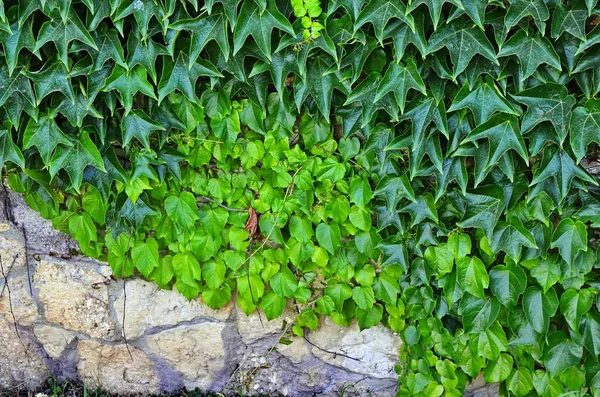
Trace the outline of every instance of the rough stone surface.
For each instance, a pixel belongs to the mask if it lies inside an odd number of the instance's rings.
[[[160,389],[160,382],[157,376],[152,362],[144,352],[134,347],[127,348],[124,344],[114,346],[106,345],[96,341],[88,340],[79,342],[78,348],[79,354],[79,361],[77,368],[79,375],[89,387],[94,388],[98,387],[107,388],[114,393],[125,394],[146,393],[144,394],[158,393]]]
[[[183,326],[161,332],[147,337],[147,344],[154,353],[162,357],[177,371],[182,374],[185,387],[191,390],[198,387],[204,390],[213,390],[212,384],[218,381],[217,376],[225,368],[224,357],[225,348],[222,334],[226,324],[206,322],[189,326]]]
[[[27,330],[19,329],[18,336],[13,325],[0,316],[0,387],[9,390],[29,389],[30,390],[34,389],[44,382],[50,375],[49,369],[40,353],[39,348],[35,344],[31,334]]]
[[[495,397],[499,396],[499,384],[496,383],[492,384],[486,384],[484,379],[482,375],[479,375],[478,377],[469,384],[468,384],[463,397]]]
[[[0,274],[3,277],[17,271],[25,266],[26,262],[26,255],[24,243],[24,238],[22,232],[13,224],[4,221],[0,221],[0,259],[2,263],[2,272],[5,274]]]
[[[296,314],[289,308],[285,310],[279,318],[269,321],[265,318],[264,314],[256,312],[252,313],[248,316],[239,308],[236,308],[238,319],[238,331],[244,343],[249,344],[253,343],[261,339],[274,337],[279,335],[282,333],[284,326],[284,322],[290,323],[296,318]]]
[[[29,291],[29,284],[26,279],[27,275],[20,273],[12,273],[8,280],[8,286],[5,285],[5,281],[3,278],[0,283],[0,314],[3,314],[9,321],[13,322],[13,315],[19,325],[30,325],[38,319],[38,308],[32,296]]]
[[[68,235],[54,229],[51,222],[45,219],[38,213],[30,209],[26,203],[22,195],[9,191],[8,195],[9,213],[9,217],[19,228],[23,228],[26,232],[26,237],[28,245],[41,251],[46,253],[53,252],[61,254],[65,254],[69,253],[71,249],[78,249],[77,243]]]
[[[102,283],[110,277],[110,270],[108,266],[102,266],[96,267],[86,263],[76,263],[45,259],[40,262],[34,276],[35,287],[39,290],[39,299],[44,306],[46,319],[50,322],[71,330],[77,331],[95,338],[112,338],[115,334],[115,326],[109,315],[108,300],[108,287]]]
[[[157,285],[138,279],[126,282],[127,296],[125,331],[128,338],[132,339],[141,335],[146,331],[158,327],[170,326],[189,321],[202,317],[223,321],[227,320],[230,314],[232,305],[228,305],[218,310],[213,310],[197,300],[189,301],[175,290],[169,291],[160,289]],[[113,305],[120,327],[123,327],[122,321],[124,305],[124,295],[121,293]]]
[[[45,350],[52,358],[59,358],[68,345],[75,340],[75,336],[71,333],[63,329],[57,327],[45,325],[40,325],[33,328],[34,334]]]
[[[378,378],[393,378],[397,377],[394,370],[395,365],[398,364],[398,354],[401,344],[399,337],[390,330],[381,325],[361,331],[356,323],[349,327],[341,327],[337,325],[329,318],[324,318],[319,331],[309,335],[309,340],[321,349],[313,346],[311,350],[314,355],[329,364],[344,368],[350,371]],[[333,355],[323,350],[343,353],[346,356],[338,355]]]

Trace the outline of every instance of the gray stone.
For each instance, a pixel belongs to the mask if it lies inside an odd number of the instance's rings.
[[[0,259],[2,263],[2,270],[6,276],[18,271],[25,266],[26,262],[25,242],[22,232],[17,227],[10,223],[0,222]],[[0,276],[5,277],[1,273]]]
[[[133,339],[156,327],[170,326],[204,317],[220,321],[226,321],[230,315],[232,303],[218,310],[212,310],[197,299],[189,301],[175,290],[170,291],[161,289],[155,284],[139,279],[134,279],[126,283],[127,293],[127,298],[125,330],[128,338]],[[122,291],[113,305],[119,325],[122,326],[124,296]]]
[[[467,385],[464,395],[464,397],[499,397],[499,383],[486,384],[484,379],[481,373],[477,378]]]
[[[264,314],[255,311],[248,316],[238,307],[236,307],[238,319],[237,318],[238,331],[242,339],[245,344],[252,344],[264,338],[271,338],[280,335],[284,329],[284,322],[289,324],[296,320],[297,314],[293,312],[291,308],[286,308],[280,317],[277,318],[270,321],[265,318]]]
[[[205,322],[196,325],[182,326],[155,334],[147,337],[147,343],[150,349],[157,355],[163,358],[174,369],[182,375],[185,387],[191,390],[197,387],[203,390],[211,390],[211,386],[219,380],[219,373],[225,369],[225,348],[222,335],[225,327],[224,323]]]
[[[58,327],[45,325],[40,325],[33,327],[34,334],[45,350],[52,358],[59,358],[65,349],[75,338],[73,334],[65,330]]]
[[[109,316],[108,299],[108,288],[103,282],[107,280],[111,274],[109,266],[101,266],[95,267],[88,263],[79,263],[42,259],[34,275],[34,281],[39,293],[39,300],[44,305],[46,319],[51,323],[57,324],[67,329],[77,331],[96,338],[113,338],[115,334],[115,325]]]
[[[25,231],[27,242],[29,246],[44,253],[55,252],[61,254],[65,254],[69,253],[71,249],[78,249],[77,243],[68,235],[54,229],[51,222],[45,219],[36,211],[31,209],[27,204],[21,194],[9,191],[8,200],[10,208],[10,216],[13,221],[18,227],[22,227]]]
[[[336,324],[329,318],[325,318],[321,321],[321,325],[315,332],[311,332],[308,336],[309,340],[318,347],[312,346],[311,352],[321,360],[332,365],[340,367],[353,372],[376,378],[397,378],[394,368],[398,361],[401,344],[401,338],[389,329],[380,325],[361,331],[356,323],[347,328]],[[336,355],[328,352],[339,352],[345,355]]]
[[[0,314],[4,314],[5,318],[12,322],[14,318],[18,324],[27,326],[33,324],[38,318],[38,307],[29,291],[29,284],[26,279],[27,275],[23,273],[13,274],[8,278],[8,286],[5,286],[5,280],[0,280],[0,292],[3,292],[0,296]]]
[[[153,363],[143,351],[131,346],[127,349],[124,344],[111,346],[90,340],[79,341],[78,347],[79,355],[79,361],[77,368],[79,376],[89,388],[102,388],[112,393],[123,394],[157,394],[160,390],[160,381],[156,374]]]
[[[48,368],[40,355],[37,347],[33,341],[32,335],[26,330],[20,329],[18,336],[13,325],[0,316],[0,387],[9,390],[32,390],[40,386],[50,375]]]

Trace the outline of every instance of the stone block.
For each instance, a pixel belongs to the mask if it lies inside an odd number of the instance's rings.
[[[376,378],[397,378],[394,368],[398,363],[401,341],[399,336],[389,329],[381,325],[360,331],[357,324],[353,323],[350,327],[344,327],[336,324],[329,318],[324,318],[318,330],[308,334],[309,340],[318,347],[311,346],[311,350],[314,356],[329,364],[340,367],[353,372]],[[342,352],[345,356],[333,354],[328,352]]]
[[[219,381],[219,374],[225,367],[225,348],[222,334],[226,325],[222,323],[207,322],[194,325],[182,326],[155,334],[147,337],[147,344],[154,353],[165,359],[168,364],[182,375],[185,387],[190,390],[197,387],[204,391],[210,390],[212,384]]]
[[[115,337],[115,325],[110,317],[108,303],[109,297],[107,285],[103,284],[110,276],[111,272],[109,267],[105,265],[95,266],[89,263],[68,262],[55,260],[42,260],[37,269],[34,276],[35,285],[39,292],[39,300],[44,305],[46,320],[70,330],[78,331],[95,338],[111,339]]]
[[[18,336],[13,324],[0,317],[0,389],[11,390],[33,390],[45,382],[50,375],[49,370],[38,349],[33,341],[33,337],[28,331],[20,329]]]
[[[115,345],[106,345],[96,341],[88,340],[83,340],[78,342],[79,360],[77,367],[79,376],[89,388],[102,388],[116,394],[128,395],[133,394],[157,394],[160,390],[160,381],[156,374],[153,363],[144,352],[130,345],[129,352],[125,344]]]
[[[126,283],[127,292],[125,332],[128,338],[133,339],[141,335],[146,331],[158,327],[169,326],[203,317],[221,321],[227,321],[233,305],[229,304],[218,310],[213,310],[198,300],[189,301],[177,291],[162,290],[155,284],[139,279],[134,279]],[[121,293],[113,304],[117,320],[122,328],[124,296],[120,287]]]
[[[59,358],[65,349],[75,338],[73,334],[61,328],[47,325],[39,325],[34,327],[33,331],[35,336],[42,345],[45,351],[53,358]]]

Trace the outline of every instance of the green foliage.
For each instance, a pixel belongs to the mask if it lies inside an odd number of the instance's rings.
[[[297,335],[317,328],[320,315],[346,326],[355,320],[362,329],[381,323],[404,336],[399,372],[401,396],[459,396],[468,381],[482,373],[487,382],[501,382],[502,391],[517,396],[599,395],[600,391],[600,333],[598,261],[595,236],[600,225],[600,188],[582,165],[592,159],[600,141],[600,11],[597,1],[357,0],[241,0],[200,2],[180,0],[90,1],[0,1],[0,116],[0,164],[12,189],[24,193],[28,204],[78,240],[83,253],[109,262],[116,277],[138,275],[219,309],[233,298],[246,314],[260,309],[269,320],[279,316],[291,300],[302,308],[290,331]]]

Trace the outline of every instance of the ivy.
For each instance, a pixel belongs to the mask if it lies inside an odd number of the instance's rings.
[[[459,396],[469,380],[481,374],[487,382],[499,382],[503,393],[520,396],[597,395],[600,389],[600,327],[597,243],[600,203],[598,183],[584,166],[596,160],[600,134],[600,11],[597,1],[351,0],[242,0],[201,2],[180,0],[42,1],[0,1],[0,166],[11,188],[24,194],[28,204],[78,240],[82,253],[108,262],[117,278],[138,275],[217,309],[233,299],[246,314],[259,309],[269,320],[278,317],[289,303],[296,302],[300,314],[290,329],[296,336],[317,328],[320,315],[347,326],[356,320],[361,330],[382,323],[405,338],[398,371],[401,396]]]

